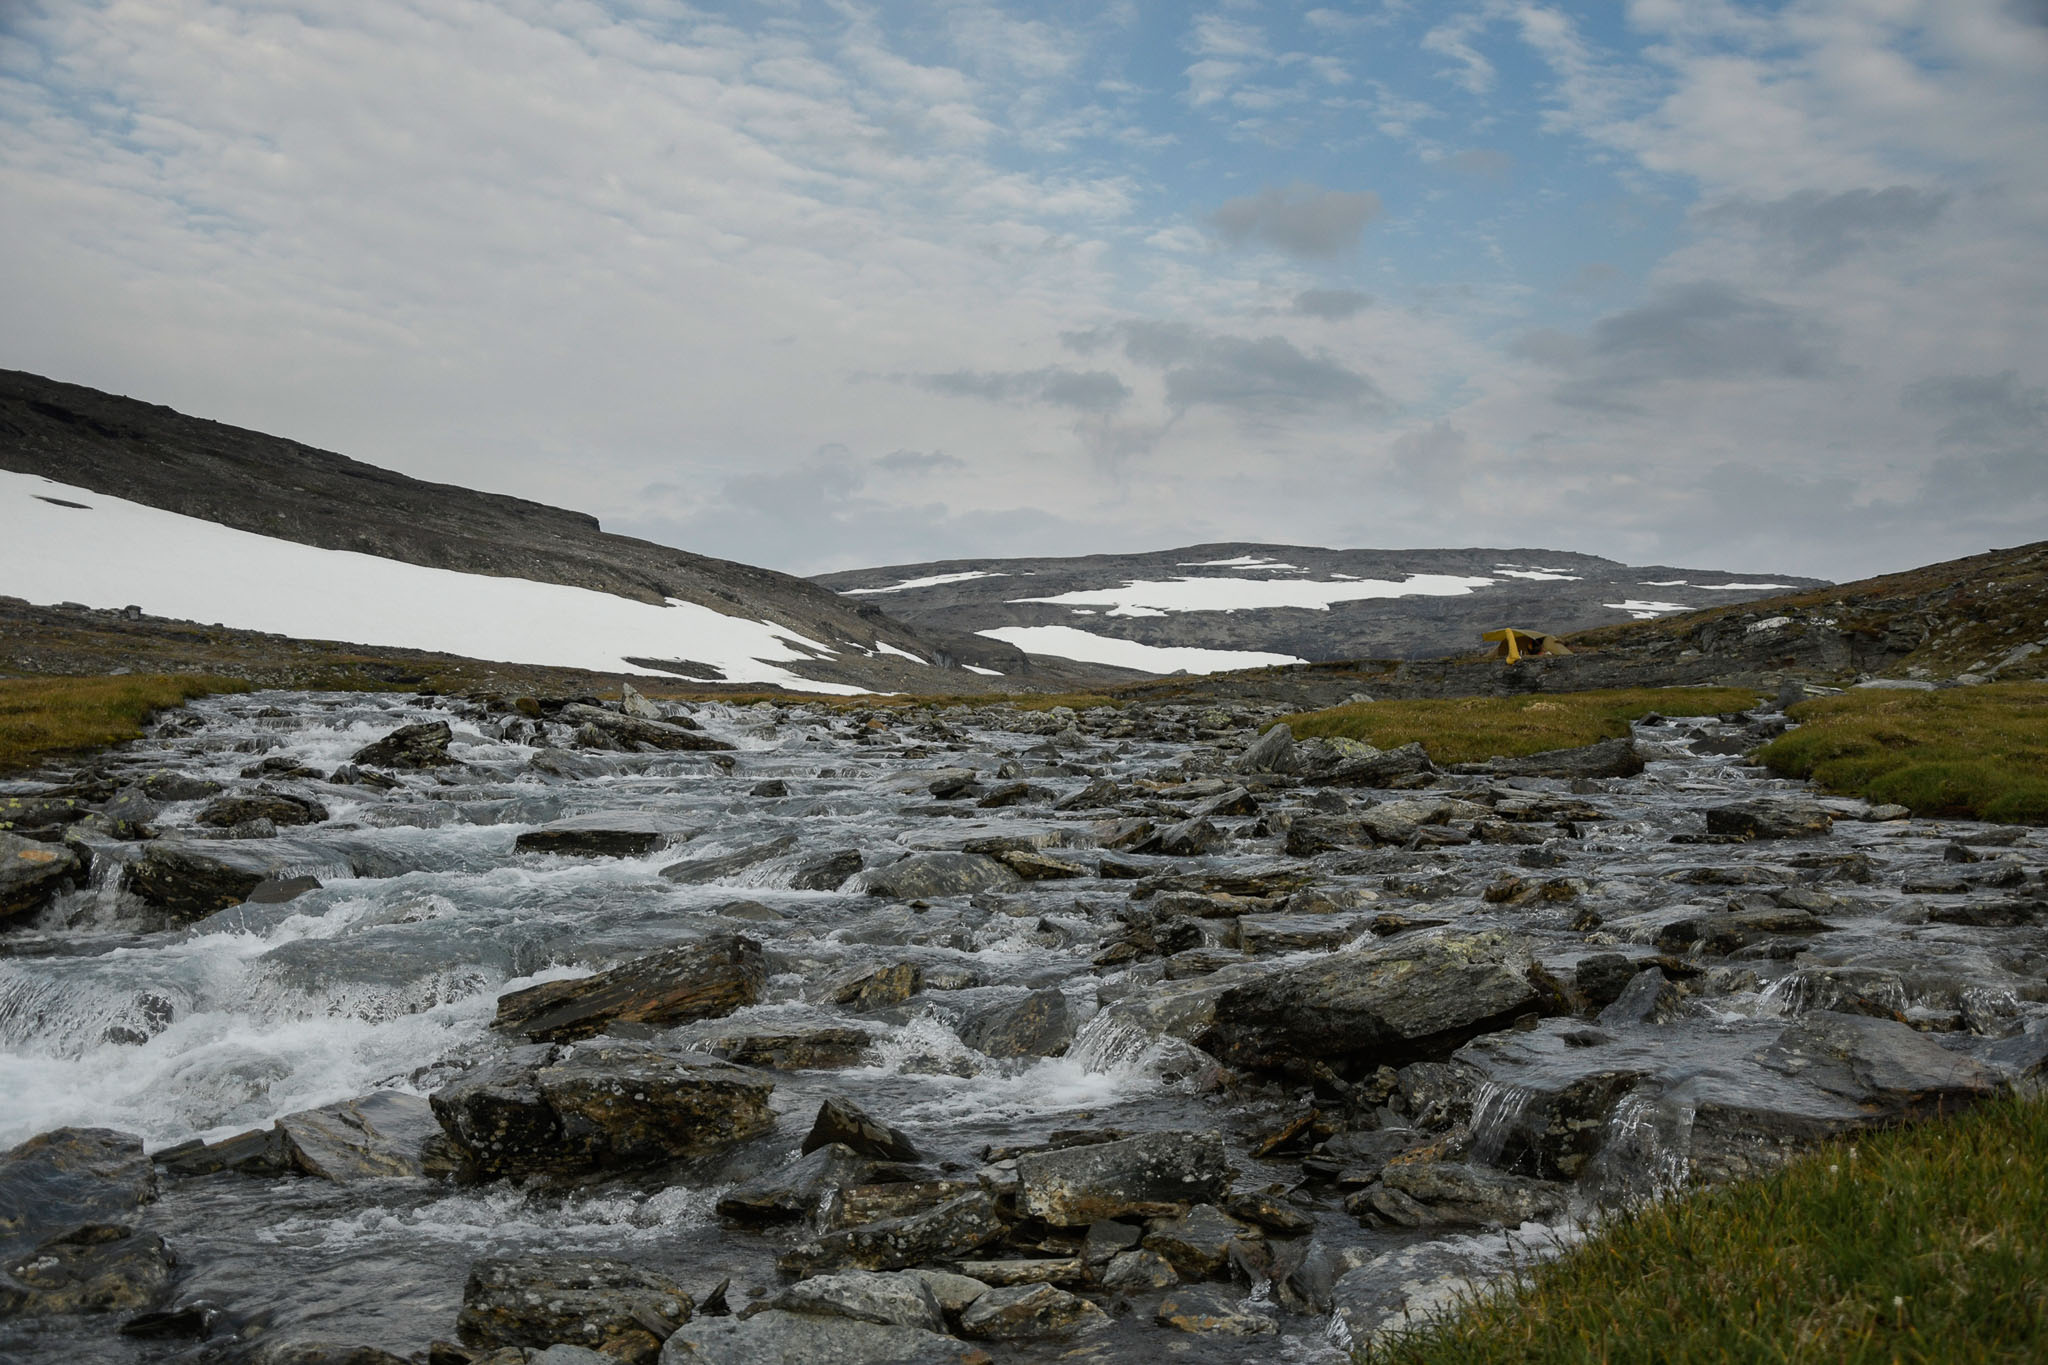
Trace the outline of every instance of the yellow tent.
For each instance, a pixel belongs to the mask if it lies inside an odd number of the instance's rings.
[[[1567,655],[1571,653],[1556,637],[1544,633],[1508,628],[1485,633],[1482,639],[1498,642],[1492,656],[1510,663],[1518,662],[1522,657],[1529,655]]]

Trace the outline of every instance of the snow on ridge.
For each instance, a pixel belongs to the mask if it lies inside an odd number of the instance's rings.
[[[1458,596],[1495,584],[1493,578],[1419,573],[1402,581],[1363,579],[1341,581],[1248,579],[1225,577],[1183,577],[1162,581],[1134,580],[1117,587],[1079,590],[1047,597],[1012,599],[1012,604],[1025,603],[1114,608],[1111,614],[1140,615],[1144,608],[1156,613],[1254,610],[1288,608],[1327,610],[1335,602],[1415,596]]]
[[[1691,611],[1693,607],[1684,604],[1630,599],[1619,603],[1603,604],[1604,608],[1627,612],[1633,619],[1640,620],[1652,619],[1659,616]]]
[[[1498,576],[1534,581],[1582,581],[1583,575],[1570,574],[1557,569],[1539,567],[1521,567],[1506,565],[1498,565],[1494,571]]]
[[[0,592],[46,603],[69,601],[106,609],[134,605],[153,615],[311,639],[440,652],[478,659],[670,678],[676,675],[626,662],[624,657],[685,660],[715,666],[732,682],[765,684],[814,693],[861,695],[869,689],[806,679],[775,665],[837,652],[776,623],[728,616],[698,604],[671,599],[659,606],[585,588],[448,570],[268,537],[28,475],[0,470]]]
[[[1004,573],[989,571],[967,571],[957,573],[936,575],[908,580],[890,586],[874,588],[857,588],[841,590],[840,595],[873,595],[900,592],[992,577],[1011,576]]]
[[[1710,591],[1791,591],[1797,586],[1790,584],[1761,582],[1757,583],[1734,582],[1716,583],[1691,583],[1685,580],[1644,581],[1639,586],[1666,587],[1681,586]]]
[[[1161,674],[1174,672],[1207,673],[1307,662],[1296,656],[1263,652],[1156,646],[1100,635],[1071,626],[1009,626],[978,631],[980,635],[1012,644],[1026,652]]]
[[[1249,554],[1227,559],[1211,561],[1177,562],[1176,567],[1210,567],[1261,568],[1294,572],[1309,572],[1305,568],[1269,558]]]
[[[904,659],[922,665],[929,666],[929,661],[915,654],[891,645],[878,639],[874,645],[874,652]]]

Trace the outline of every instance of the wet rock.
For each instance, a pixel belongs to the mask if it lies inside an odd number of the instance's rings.
[[[994,855],[999,861],[1026,881],[1035,881],[1067,879],[1088,876],[1090,869],[1085,865],[1071,860],[1059,858],[1039,850],[1008,850]]]
[[[1010,1287],[1033,1284],[1075,1285],[1082,1282],[1087,1271],[1081,1257],[1040,1258],[1027,1259],[967,1260],[957,1263],[961,1272],[988,1286]]]
[[[1286,1069],[1305,1059],[1365,1068],[1443,1056],[1472,1037],[1506,1026],[1519,1016],[1538,1011],[1543,1001],[1526,976],[1528,953],[1521,941],[1496,933],[1462,935],[1438,931],[1270,970],[1229,988],[1216,999],[1212,1026],[1195,1042],[1227,1063],[1264,1069]]]
[[[1650,966],[1635,975],[1621,993],[1597,1014],[1597,1022],[1604,1027],[1611,1028],[1650,1022],[1665,1022],[1676,1016],[1680,1003],[1679,993],[1657,966]]]
[[[867,1178],[870,1183],[846,1184],[829,1194],[813,1219],[820,1231],[831,1231],[925,1214],[961,1197],[985,1188],[979,1181],[970,1179],[943,1180],[926,1178],[930,1169],[912,1164],[876,1162]]]
[[[922,988],[922,970],[916,963],[898,963],[892,965],[859,969],[839,979],[828,988],[827,995],[831,1001],[857,1011],[885,1008],[903,1003]]]
[[[873,1118],[850,1100],[835,1096],[823,1102],[801,1149],[805,1154],[833,1144],[843,1145],[859,1155],[881,1161],[916,1162],[923,1158],[912,1142],[898,1130]]]
[[[875,1272],[855,1270],[820,1276],[798,1282],[768,1302],[769,1308],[892,1326],[917,1328],[936,1333],[946,1331],[946,1319],[929,1285],[919,1276],[900,1272]]]
[[[219,781],[167,769],[149,772],[138,783],[145,795],[159,802],[202,800],[218,794],[224,789]]]
[[[1716,955],[1728,955],[1748,946],[1782,935],[1808,935],[1831,931],[1834,927],[1807,910],[1766,904],[1722,913],[1711,913],[1675,920],[1657,930],[1656,947],[1674,952],[1691,950]]]
[[[132,1312],[149,1307],[162,1297],[169,1285],[175,1261],[160,1237],[119,1224],[91,1223],[42,1242],[31,1251],[0,1261],[0,1319],[119,1311]]]
[[[1163,1131],[1115,1141],[1023,1154],[1017,1158],[1019,1211],[1058,1226],[1083,1227],[1100,1220],[1134,1216],[1175,1216],[1196,1203],[1213,1203],[1227,1190],[1232,1175],[1220,1132]]]
[[[1107,1262],[1100,1275],[1101,1287],[1112,1292],[1138,1294],[1172,1287],[1180,1281],[1171,1264],[1157,1252],[1141,1249],[1117,1253]]]
[[[1896,971],[1880,968],[1846,966],[1799,969],[1779,989],[1788,1010],[1797,1016],[1822,1010],[1903,1020],[1908,1002],[1904,979]]]
[[[924,1211],[898,1219],[884,1219],[834,1231],[793,1249],[777,1262],[780,1267],[801,1274],[829,1268],[851,1267],[875,1270],[897,1270],[938,1262],[956,1261],[1001,1236],[1006,1228],[990,1195],[978,1189]]]
[[[120,1329],[121,1335],[146,1339],[202,1339],[213,1335],[229,1321],[227,1313],[218,1305],[203,1299],[195,1299],[169,1308],[146,1311],[124,1322]]]
[[[699,885],[722,881],[789,852],[798,845],[795,835],[782,835],[772,840],[727,854],[683,861],[662,868],[660,874],[665,880],[686,885]]]
[[[1029,1340],[1107,1326],[1109,1318],[1098,1306],[1080,1296],[1047,1284],[994,1288],[977,1298],[961,1315],[960,1332],[969,1339],[1000,1341]]]
[[[1763,798],[1710,808],[1705,813],[1707,832],[1711,835],[1760,840],[1820,838],[1832,832],[1833,816],[1827,809],[1815,803]]]
[[[163,1172],[178,1178],[188,1178],[232,1170],[246,1175],[267,1178],[293,1174],[296,1170],[280,1129],[273,1127],[251,1130],[209,1144],[196,1139],[157,1151],[152,1159]]]
[[[565,1047],[525,1046],[462,1077],[430,1096],[435,1116],[474,1174],[483,1177],[545,1175],[642,1166],[713,1151],[767,1131],[774,1123],[767,1101],[774,1083],[756,1072],[723,1064],[683,1060],[642,1044],[595,1042]]]
[[[1240,756],[1235,765],[1238,771],[1249,773],[1290,774],[1298,771],[1299,761],[1295,752],[1295,741],[1291,728],[1284,722],[1276,724],[1257,740]]]
[[[1182,1278],[1207,1279],[1223,1273],[1230,1263],[1232,1247],[1258,1236],[1257,1231],[1210,1204],[1195,1204],[1187,1212],[1154,1222],[1143,1239],[1144,1248],[1164,1256]]]
[[[1600,953],[1582,959],[1574,968],[1573,983],[1580,996],[1596,1009],[1603,1008],[1618,999],[1640,972],[1636,962],[1618,953]]]
[[[2002,1086],[1997,1072],[1894,1020],[1816,1010],[1793,1024],[1757,1057],[1762,1066],[1851,1101],[1868,1112],[1909,1118],[1949,1112],[1996,1093]]]
[[[1195,817],[1163,828],[1134,851],[1147,852],[1169,857],[1195,857],[1214,851],[1228,842],[1228,837],[1205,817]]]
[[[777,1070],[835,1070],[863,1065],[876,1040],[863,1029],[836,1027],[781,1030],[763,1024],[705,1039],[703,1049],[733,1064]]]
[[[728,1317],[700,1319],[675,1332],[663,1347],[659,1365],[989,1365],[990,1357],[980,1349],[932,1331],[775,1309],[744,1319]]]
[[[1076,1032],[1076,1021],[1062,991],[1048,988],[981,1012],[960,1029],[960,1036],[966,1045],[992,1058],[1051,1057],[1064,1055]]]
[[[1482,773],[1497,776],[1572,779],[1627,778],[1643,773],[1645,764],[1632,738],[1618,737],[1580,747],[1546,751],[1520,758],[1493,758],[1483,763],[1455,765],[1453,771],[1464,773]]]
[[[0,796],[0,833],[55,841],[61,838],[68,827],[87,818],[92,812],[91,805],[80,797],[48,796]]]
[[[1500,1268],[1469,1246],[1440,1241],[1421,1243],[1386,1252],[1337,1278],[1331,1293],[1334,1311],[1346,1332],[1342,1339],[1358,1349],[1381,1345],[1446,1313],[1454,1312],[1484,1288]]]
[[[30,914],[39,909],[70,880],[82,871],[78,854],[62,845],[45,843],[0,831],[0,922]]]
[[[1441,1161],[1415,1161],[1392,1164],[1383,1169],[1379,1181],[1346,1200],[1346,1208],[1372,1227],[1389,1230],[1435,1227],[1517,1227],[1526,1222],[1550,1220],[1565,1212],[1569,1188],[1558,1184],[1535,1180],[1486,1167]]]
[[[1385,787],[1398,780],[1435,771],[1435,767],[1420,743],[1411,743],[1392,750],[1374,752],[1368,756],[1341,758],[1333,763],[1305,764],[1302,770],[1303,779],[1312,784],[1329,787]]]
[[[547,1347],[562,1343],[598,1350],[621,1361],[652,1362],[666,1338],[692,1318],[692,1299],[665,1276],[620,1261],[591,1257],[534,1256],[481,1259],[473,1264],[466,1283],[456,1329],[461,1342],[474,1348]]]
[[[562,708],[558,718],[564,725],[595,730],[614,747],[627,748],[642,745],[663,751],[732,751],[736,746],[701,733],[687,717],[663,721],[628,715],[580,703],[572,703]]]
[[[303,1174],[341,1184],[395,1177],[423,1176],[422,1145],[440,1132],[427,1099],[397,1091],[380,1091],[356,1099],[288,1115],[275,1123],[283,1154],[292,1168]]]
[[[515,850],[574,856],[639,857],[657,852],[689,836],[665,820],[640,812],[600,812],[561,819],[516,836]]]
[[[61,1230],[84,1224],[117,1224],[126,1222],[137,1208],[157,1198],[158,1175],[137,1136],[101,1128],[59,1128],[26,1140],[0,1156],[0,1256],[12,1257]]]
[[[531,1042],[561,1042],[594,1036],[617,1021],[665,1028],[692,1020],[722,1017],[760,1000],[767,977],[760,944],[744,936],[730,933],[667,949],[583,978],[549,982],[499,996],[493,1027],[522,1034]]]
[[[322,823],[330,818],[326,807],[314,799],[281,793],[259,791],[251,794],[219,797],[208,803],[197,815],[197,824],[218,828],[229,828],[254,820],[269,820],[273,826],[286,827]]]
[[[453,765],[456,761],[448,753],[453,731],[445,721],[433,721],[404,726],[357,750],[349,760],[353,764],[398,769],[425,769]]]
[[[994,859],[976,854],[943,852],[912,856],[867,873],[867,894],[905,900],[922,899],[1013,889],[1023,882],[1015,872]]]
[[[259,905],[287,903],[313,891],[322,889],[322,884],[315,876],[267,877],[251,889],[246,899],[246,903]]]
[[[767,799],[785,798],[791,794],[788,783],[782,779],[769,779],[758,783],[749,790],[749,795],[756,798]]]
[[[800,863],[793,872],[789,885],[794,890],[819,891],[837,891],[863,869],[863,856],[858,850],[846,849],[815,856]]]
[[[812,1150],[792,1164],[735,1185],[716,1204],[718,1216],[747,1224],[765,1224],[797,1221],[814,1213],[833,1190],[865,1180],[873,1164],[843,1144],[832,1144]]]
[[[406,1358],[376,1347],[326,1341],[284,1340],[260,1340],[248,1357],[251,1365],[412,1365]],[[515,1352],[515,1359],[509,1360],[495,1354],[480,1361],[481,1365],[529,1365],[529,1353]]]
[[[1278,1329],[1276,1319],[1268,1313],[1251,1308],[1235,1291],[1215,1286],[1197,1285],[1174,1290],[1163,1299],[1154,1313],[1154,1321],[1161,1326],[1184,1332],[1218,1336],[1249,1336],[1275,1333]]]

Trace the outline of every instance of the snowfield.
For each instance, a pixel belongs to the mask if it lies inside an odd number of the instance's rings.
[[[1029,653],[1161,674],[1183,671],[1199,674],[1307,662],[1296,656],[1263,652],[1156,646],[1104,636],[1069,626],[1014,626],[985,629],[977,634],[1009,643]]]
[[[726,616],[700,605],[673,600],[660,607],[597,591],[535,581],[461,573],[275,539],[14,472],[0,470],[0,592],[38,603],[75,602],[98,608],[137,606],[152,615],[312,639],[447,653],[479,659],[661,677],[674,675],[625,662],[626,656],[712,664],[731,680],[823,694],[860,695],[867,689],[807,679],[775,665],[837,652],[775,623]]]
[[[910,579],[887,587],[846,589],[840,595],[875,595],[914,590],[992,577],[1010,576],[1003,573],[984,571],[969,571]]]
[[[1216,611],[1227,612],[1289,608],[1327,610],[1335,602],[1415,596],[1460,596],[1494,584],[1493,578],[1437,574],[1414,574],[1402,581],[1363,579],[1336,581],[1218,577],[1186,577],[1160,581],[1132,581],[1119,587],[1077,590],[1053,596],[1016,599],[1012,602],[1111,608],[1110,615],[1136,616],[1178,612]]]

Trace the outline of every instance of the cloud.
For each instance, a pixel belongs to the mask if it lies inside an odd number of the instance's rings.
[[[1062,334],[1069,347],[1086,354],[1120,339],[1127,360],[1162,371],[1168,405],[1178,413],[1203,405],[1268,415],[1297,414],[1322,409],[1390,411],[1392,403],[1374,381],[1320,350],[1311,355],[1278,335],[1255,338],[1213,333],[1182,322],[1134,320],[1103,328]]]
[[[963,469],[967,467],[965,461],[940,452],[921,452],[909,450],[899,450],[874,460],[875,465],[879,468],[898,473],[930,473],[940,470]]]
[[[1295,182],[1285,188],[1269,188],[1259,193],[1227,200],[1210,215],[1209,223],[1229,245],[1240,248],[1254,241],[1303,258],[1322,259],[1334,257],[1357,245],[1366,224],[1381,214],[1381,199],[1372,192],[1348,192],[1324,189],[1308,182]]]
[[[1370,295],[1352,290],[1336,288],[1312,288],[1301,291],[1295,295],[1289,311],[1298,316],[1313,317],[1330,321],[1341,321],[1351,318],[1375,302]]]
[[[1952,195],[1896,185],[1882,189],[1861,188],[1835,194],[1806,189],[1768,203],[1739,198],[1721,202],[1699,214],[1703,221],[1746,223],[1790,252],[1797,269],[1812,273],[1832,267],[1860,251],[1894,243],[1929,230],[1951,202]]]
[[[1903,406],[1944,419],[1939,438],[1947,443],[1989,446],[2018,442],[2036,443],[2036,476],[2048,478],[2048,471],[2040,470],[2038,443],[2044,428],[2048,428],[2048,389],[2023,387],[2015,370],[2008,370],[1992,376],[1951,375],[1931,377],[1915,382],[1902,393]]]
[[[933,392],[1003,402],[1048,404],[1088,413],[1114,412],[1131,397],[1131,390],[1118,375],[1105,371],[1080,371],[1059,367],[1049,367],[1019,372],[986,372],[962,371],[914,376],[911,381]]]

